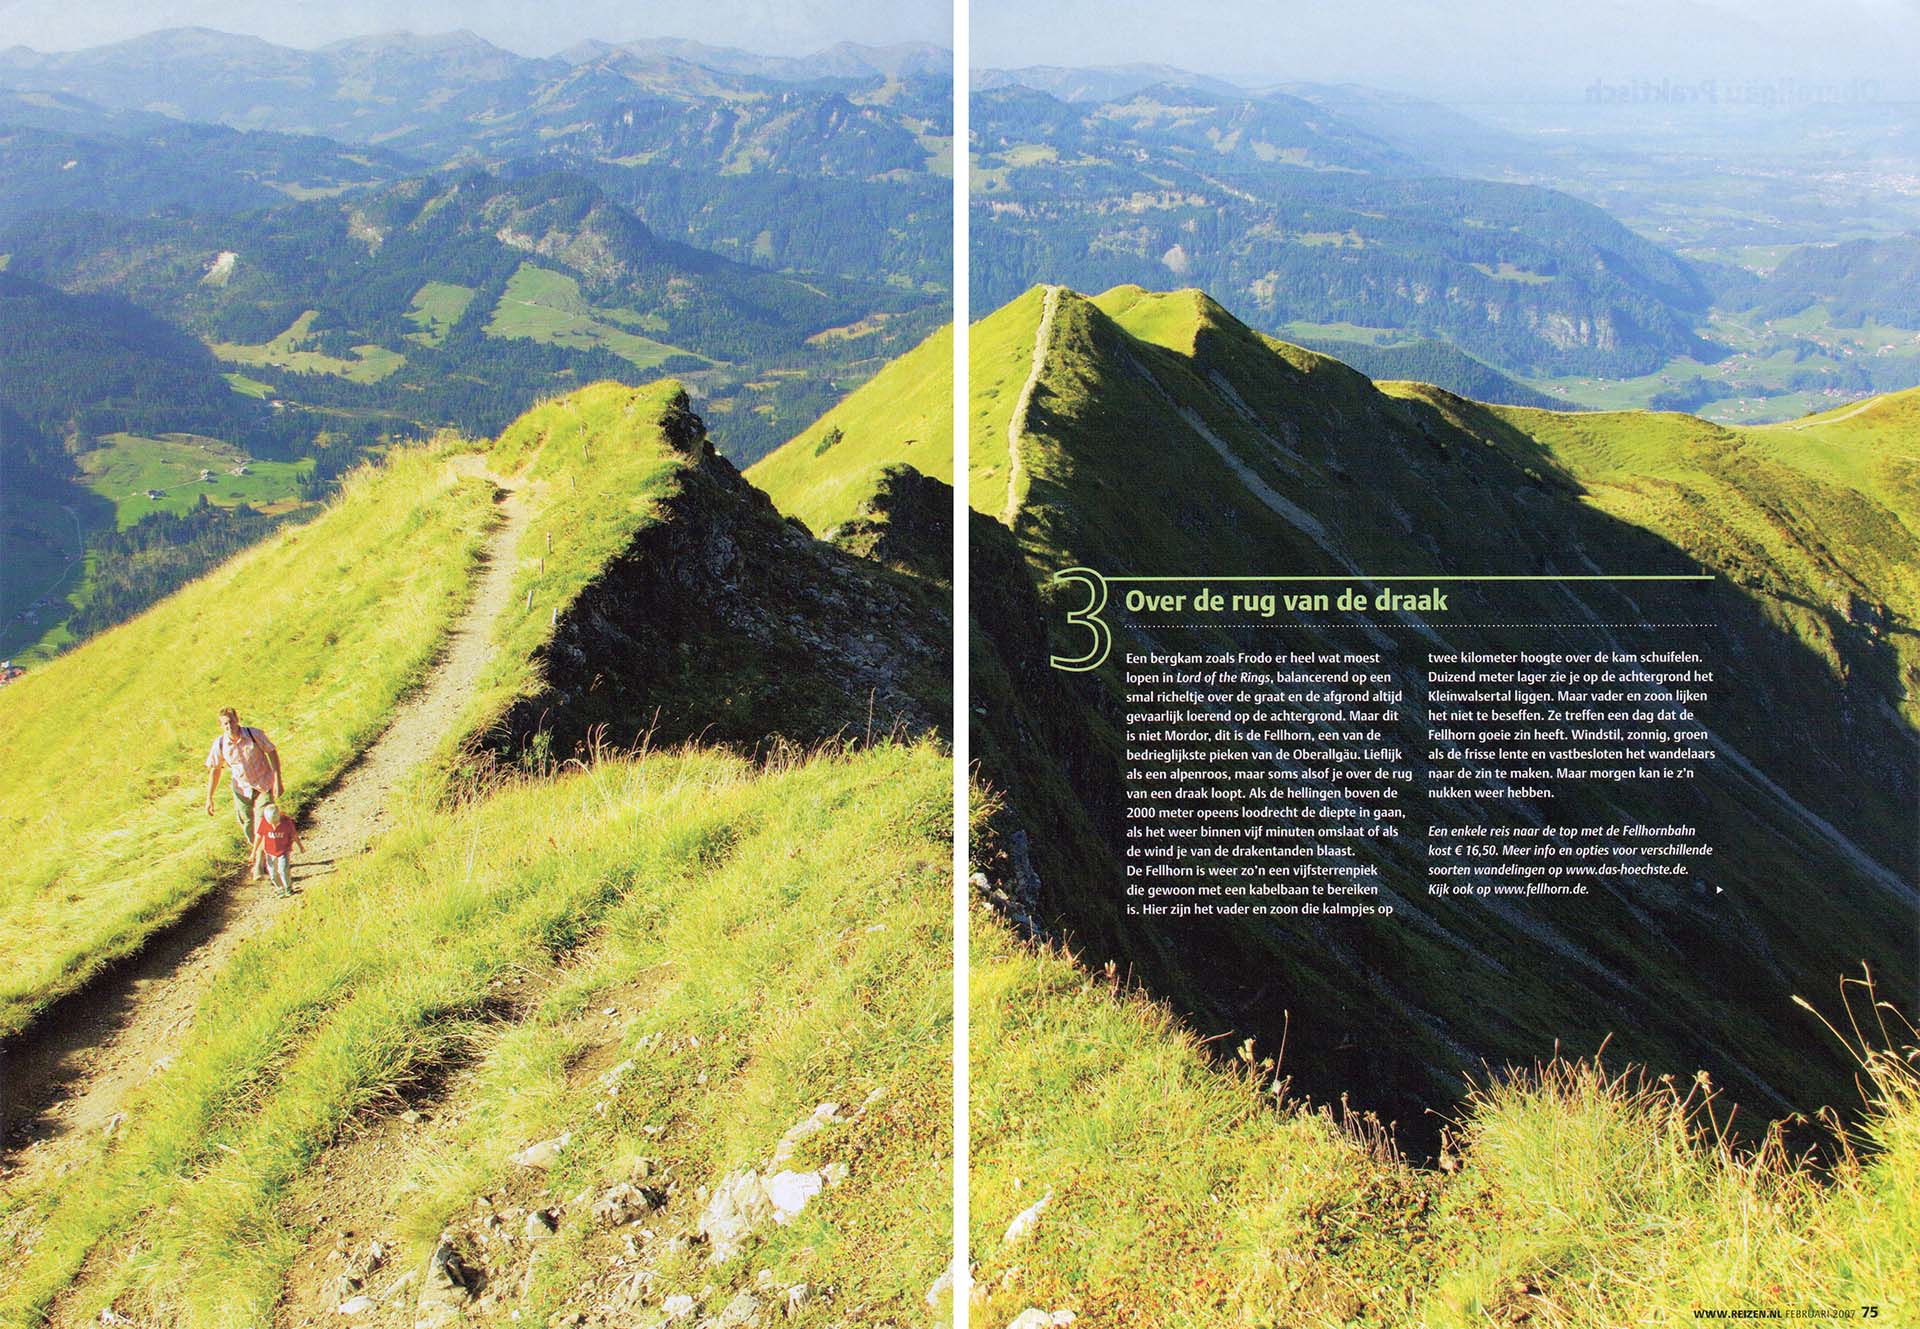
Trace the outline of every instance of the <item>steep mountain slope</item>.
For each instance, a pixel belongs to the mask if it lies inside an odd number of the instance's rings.
[[[469,585],[493,487],[426,450],[361,479],[317,522],[278,535],[132,622],[98,637],[0,693],[0,733],[30,767],[8,802],[4,844],[17,869],[0,909],[20,947],[0,998],[0,1028],[17,1032],[41,1008],[172,922],[216,885],[234,853],[220,823],[179,815],[222,704],[260,721],[285,749],[292,804],[307,804],[353,761],[424,668]],[[642,389],[600,384],[532,411],[493,446],[492,466],[530,489],[536,508],[520,545],[512,601],[526,607],[505,622],[497,655],[447,743],[485,734],[475,749],[516,765],[567,757],[590,735],[622,747],[649,733],[663,743],[698,736],[752,748],[777,736],[791,743],[933,728],[948,714],[948,611],[932,590],[794,532],[712,449],[681,388],[670,382]],[[255,598],[287,568],[298,590],[288,605],[261,610]],[[271,668],[235,678],[232,642],[255,642]],[[96,803],[116,807],[118,834],[99,840]],[[325,681],[352,660],[355,685]],[[163,681],[151,668],[157,658],[181,662]]]
[[[1194,1017],[1202,1029],[1288,1041],[1288,1070],[1308,1092],[1377,1109],[1416,1144],[1432,1147],[1433,1118],[1479,1064],[1597,1048],[1679,1075],[1704,1066],[1757,1120],[1854,1101],[1839,1054],[1788,1002],[1868,960],[1903,992],[1920,971],[1911,931],[1920,657],[1907,626],[1920,611],[1916,462],[1862,416],[1802,430],[1729,431],[1682,417],[1562,415],[1483,406],[1428,388],[1380,389],[1339,362],[1260,337],[1196,291],[1159,297],[1124,288],[1098,298],[1030,292],[975,329],[973,674],[984,709],[975,737],[984,776],[1007,794],[992,875],[1042,926],[1067,930],[1091,960],[1112,956]],[[1552,814],[1559,823],[1697,824],[1716,849],[1702,891],[1623,888],[1538,908],[1427,896],[1423,844],[1369,843],[1399,912],[1392,922],[1143,926],[1120,912],[1122,731],[1118,665],[1075,677],[1047,668],[1048,647],[1073,655],[1062,616],[1081,592],[1051,585],[1053,571],[1075,565],[1126,575],[1713,574],[1714,582],[1674,587],[1548,581],[1458,588],[1451,617],[1263,629],[1113,620],[1123,641],[1156,647],[1373,648],[1411,700],[1423,697],[1428,649],[1644,649],[1677,641],[1708,656],[1717,678],[1704,718],[1721,756],[1684,790],[1563,791]],[[1406,790],[1416,825],[1456,823],[1459,805],[1427,800],[1417,783]],[[1425,755],[1413,702],[1392,741]],[[1890,422],[1912,407],[1902,397],[1881,406]],[[1821,434],[1852,426],[1851,451]]]
[[[20,763],[0,825],[0,844],[13,868],[0,901],[10,959],[0,996],[0,1031],[11,1037],[54,998],[76,989],[202,898],[239,854],[231,816],[223,805],[214,821],[200,815],[195,794],[208,778],[201,766],[222,706],[233,706],[282,742],[289,797],[304,804],[344,769],[426,667],[471,581],[473,556],[490,517],[491,486],[453,472],[442,458],[424,452],[402,458],[379,477],[362,477],[314,524],[277,535],[144,615],[35,670],[0,693],[0,732]],[[234,650],[261,660],[257,672],[233,676]]]
[[[128,1075],[101,1130],[18,1134],[0,1188],[0,1317],[11,1323],[100,1322],[102,1312],[179,1324],[336,1323],[341,1306],[378,1324],[671,1312],[683,1296],[712,1316],[784,1304],[801,1323],[910,1314],[946,1265],[947,1129],[950,769],[937,744],[900,742],[948,715],[947,610],[923,584],[807,538],[716,455],[684,392],[673,385],[599,384],[544,404],[480,450],[456,441],[399,454],[328,511],[0,693],[0,735],[39,774],[15,785],[4,844],[33,890],[6,903],[6,931],[29,938],[6,1009],[11,1046],[29,1020],[210,891],[226,890],[230,832],[180,810],[202,778],[192,737],[225,700],[277,738],[300,811],[383,725],[400,689],[427,664],[469,580],[497,482],[519,504],[502,611],[475,683],[387,798],[384,829],[364,858],[294,862],[303,893],[232,949],[158,1069]],[[312,591],[260,617],[290,567]],[[665,748],[684,739],[752,749],[759,763],[709,747]],[[101,835],[107,806],[135,820]]]
[[[515,785],[450,811],[400,807],[387,840],[315,887],[214,982],[173,1061],[140,1087],[110,1131],[64,1142],[79,1168],[0,1188],[0,1309],[17,1325],[101,1323],[101,1312],[180,1325],[339,1323],[341,1306],[367,1324],[543,1322],[560,1313],[659,1316],[684,1296],[712,1317],[727,1307],[791,1308],[798,1324],[913,1314],[946,1263],[949,1196],[948,765],[934,749],[883,746],[858,755],[823,754],[760,771],[712,750],[603,761],[588,773]],[[544,1143],[538,1168],[517,1160]]]
[[[538,683],[523,690],[489,732],[484,745],[508,757],[579,755],[597,745],[696,740],[758,750],[770,743],[789,745],[944,730],[950,710],[951,596],[820,541],[780,517],[771,501],[714,452],[699,418],[685,412],[667,428],[667,440],[690,457],[648,503],[648,523],[603,549],[604,561],[559,611],[548,638],[531,652]],[[497,447],[505,455],[538,451],[537,476],[593,466],[596,452],[628,446],[629,435],[653,427],[645,411],[631,409],[627,390],[606,384],[532,411],[502,435]]]
[[[768,493],[780,510],[823,535],[855,519],[879,488],[882,471],[902,464],[951,486],[954,469],[952,426],[953,337],[950,324],[888,365],[804,432],[749,468],[747,477]]]
[[[954,572],[954,455],[952,423],[952,335],[950,325],[889,365],[810,428],[748,471],[785,516],[844,552],[882,564],[917,583],[941,604],[951,601]]]
[[[212,433],[257,429],[270,414],[264,402],[236,395],[219,376],[219,364],[205,346],[162,319],[122,299],[104,295],[71,295],[8,270],[0,270],[0,354],[10,371],[0,382],[0,400],[34,430],[32,435],[7,439],[8,462],[21,465],[28,449],[44,452],[48,446],[85,450],[97,436],[113,432],[168,429]]]
[[[0,655],[31,659],[53,652],[102,622],[118,622],[263,533],[298,501],[292,495],[317,464],[283,465],[275,485],[276,510],[271,515],[221,493],[219,482],[178,487],[215,459],[196,443],[176,448],[182,462],[161,482],[135,460],[119,466],[129,479],[103,479],[124,459],[167,448],[160,435],[247,438],[260,455],[279,453],[300,423],[300,413],[274,412],[265,401],[233,391],[207,347],[171,324],[118,297],[68,294],[0,270],[0,360],[9,370],[0,380],[0,464],[6,493],[0,508],[0,551],[9,575],[0,581]],[[131,496],[155,483],[174,483],[177,491],[133,513]],[[184,505],[211,492],[226,502],[201,509]],[[221,481],[238,486],[259,481],[233,481],[231,459],[220,464]]]

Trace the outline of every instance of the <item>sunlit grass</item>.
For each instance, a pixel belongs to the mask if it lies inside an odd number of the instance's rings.
[[[175,1066],[137,1094],[118,1133],[94,1142],[83,1166],[6,1200],[0,1221],[0,1320],[12,1324],[96,1322],[101,1307],[177,1326],[264,1324],[306,1232],[289,1196],[358,1118],[446,1059],[482,1056],[446,1138],[425,1137],[405,1167],[413,1258],[423,1257],[440,1224],[504,1173],[506,1152],[568,1126],[580,1142],[549,1182],[557,1196],[616,1175],[640,1151],[686,1180],[682,1220],[698,1215],[697,1185],[765,1157],[781,1132],[824,1100],[856,1106],[877,1087],[884,1099],[851,1141],[853,1177],[755,1254],[754,1267],[790,1265],[799,1280],[826,1269],[862,1304],[904,1316],[944,1267],[949,1193],[949,762],[934,748],[882,746],[852,756],[829,752],[763,769],[710,749],[609,760],[587,773],[510,786],[451,815],[423,810],[244,949],[209,991]],[[645,1057],[614,1113],[592,1115],[593,1084],[569,1080],[581,1011],[614,988],[622,993],[621,1049],[660,1033],[672,1048]],[[505,1027],[491,1007],[502,979],[531,976],[546,992],[520,1025]],[[567,1261],[545,1263],[535,1306],[565,1297]]]
[[[1824,1172],[1786,1150],[1776,1132],[1755,1148],[1735,1145],[1707,1086],[1609,1072],[1598,1061],[1560,1062],[1487,1082],[1462,1108],[1444,1170],[1419,1170],[1398,1159],[1366,1125],[1274,1092],[1286,1075],[1257,1048],[1240,1057],[1200,1044],[1165,1007],[1061,954],[1014,940],[996,917],[976,912],[972,928],[972,1240],[982,1294],[975,1321],[1001,1325],[1029,1305],[1114,1325],[1476,1325],[1522,1323],[1587,1326],[1692,1322],[1694,1308],[1837,1308],[1854,1318],[1870,1303],[1896,1324],[1920,1306],[1920,1092],[1912,1030],[1860,988],[1850,990],[1865,1029],[1849,1038],[1861,1066],[1869,1113],[1844,1158]],[[1049,1195],[1028,1236],[1006,1242],[1008,1224]]]
[[[883,468],[902,463],[950,484],[954,474],[952,395],[952,330],[950,326],[936,332],[914,349],[893,361],[804,432],[747,470],[747,478],[766,492],[784,514],[797,517],[818,535],[858,516],[864,503],[875,494]],[[829,435],[838,430],[839,439],[829,442]]]
[[[142,614],[37,669],[0,694],[0,742],[14,766],[0,818],[0,852],[10,867],[0,886],[0,926],[8,962],[0,981],[0,1035],[15,1032],[51,999],[73,988],[189,907],[240,854],[224,788],[211,821],[200,810],[207,776],[202,764],[222,706],[233,706],[280,744],[292,806],[307,803],[381,729],[401,695],[420,678],[467,595],[491,515],[491,485],[455,476],[444,448],[412,450],[349,478],[341,496],[312,523],[282,531]]]

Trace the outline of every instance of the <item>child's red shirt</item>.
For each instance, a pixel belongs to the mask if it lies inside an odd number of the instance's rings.
[[[263,817],[256,817],[256,835],[266,854],[275,857],[285,856],[290,853],[297,828],[293,818],[283,811],[277,825],[271,824]]]

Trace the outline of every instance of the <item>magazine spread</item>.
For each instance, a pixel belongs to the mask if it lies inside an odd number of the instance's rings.
[[[0,751],[0,1325],[959,1329],[1920,1323],[1920,33],[1920,11],[1884,0],[1288,5],[1107,0],[601,4],[17,0],[0,7]]]

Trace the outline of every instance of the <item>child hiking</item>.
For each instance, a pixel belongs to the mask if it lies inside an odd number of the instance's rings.
[[[205,805],[207,815],[214,816],[214,798],[223,769],[229,776],[236,819],[244,836],[251,842],[257,803],[264,796],[279,797],[282,792],[282,778],[278,750],[261,730],[242,724],[235,710],[230,707],[219,711],[221,732],[213,742],[205,761],[209,774]]]
[[[253,864],[255,877],[259,876],[263,866],[266,873],[276,885],[280,896],[289,898],[293,893],[289,872],[291,851],[304,847],[296,822],[270,799],[262,799],[259,804],[253,831]]]

